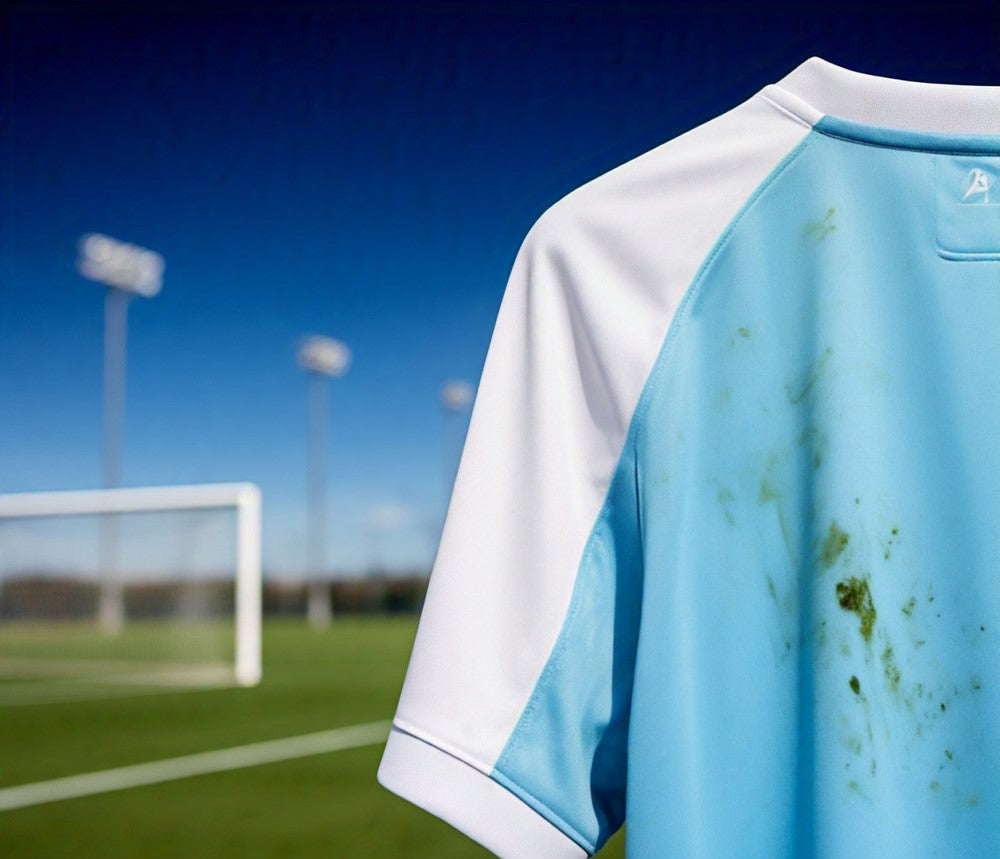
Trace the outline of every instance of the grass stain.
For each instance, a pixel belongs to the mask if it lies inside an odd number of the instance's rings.
[[[891,644],[887,644],[882,653],[881,658],[883,668],[883,672],[886,683],[891,692],[898,695],[901,678],[901,673],[895,661],[893,649]]]
[[[944,751],[945,756],[948,758],[949,762],[950,761],[954,759],[954,755],[953,754],[950,750],[946,749]]]
[[[742,326],[737,329],[737,333],[744,338],[749,338],[751,335],[751,331],[748,327]]]
[[[827,434],[822,430],[815,426],[807,426],[800,434],[798,438],[798,444],[801,446],[807,446],[812,452],[812,463],[814,470],[818,470],[823,463],[828,446],[828,441]]]
[[[821,559],[825,568],[831,567],[837,560],[848,544],[849,540],[849,534],[841,529],[840,529],[835,520],[831,523],[826,537],[821,550]]]
[[[807,222],[804,227],[803,234],[805,238],[809,238],[819,241],[823,241],[828,235],[836,230],[836,223],[833,221],[836,214],[836,207],[830,207],[822,219]]]
[[[766,478],[762,478],[760,482],[760,490],[758,498],[758,504],[764,504],[778,498],[778,494],[770,484]]]
[[[860,633],[866,642],[870,642],[877,614],[870,592],[867,580],[853,576],[836,584],[836,593],[839,605],[844,609],[856,614],[860,621]]]
[[[902,613],[907,617],[912,617],[917,602],[915,597],[911,597],[907,602],[901,609]]]
[[[717,492],[717,500],[722,508],[727,521],[730,526],[736,526],[736,520],[729,508],[728,505],[734,501],[735,497],[730,489],[724,487],[720,487]]]
[[[860,695],[861,688],[860,687],[860,683],[857,676],[852,675],[849,681],[850,688],[851,688],[855,695]]]
[[[899,535],[899,528],[895,526],[891,530],[891,536],[885,545],[884,554],[884,560],[889,560],[891,553],[891,548],[894,543],[894,539]]]
[[[813,637],[818,646],[823,646],[826,642],[826,620],[824,619],[814,627]]]
[[[802,401],[810,391],[821,375],[826,364],[832,352],[832,347],[827,346],[806,377],[796,392],[795,386],[790,383],[785,386],[787,396],[791,404],[796,405]]]

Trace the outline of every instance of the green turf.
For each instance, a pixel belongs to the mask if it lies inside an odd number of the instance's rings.
[[[374,780],[382,746],[372,746],[0,813],[0,853],[5,857],[317,857],[482,857],[491,855],[437,819],[387,792]],[[0,787],[389,718],[395,707],[416,626],[415,619],[343,619],[321,634],[298,622],[268,622],[264,632],[265,678],[258,688],[188,692],[0,708]],[[624,856],[620,836],[599,854],[604,859]]]

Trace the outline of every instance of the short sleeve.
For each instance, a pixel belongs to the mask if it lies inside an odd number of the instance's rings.
[[[497,315],[406,678],[378,776],[383,785],[448,821],[502,857],[577,857],[594,853],[623,822],[628,804],[635,824],[659,813],[660,796],[645,793],[649,772],[679,740],[664,736],[662,748],[651,748],[662,714],[643,710],[643,735],[630,714],[652,688],[667,681],[655,647],[657,606],[643,601],[673,573],[655,553],[667,526],[676,534],[689,527],[684,504],[664,505],[666,476],[654,455],[684,435],[665,436],[662,412],[647,408],[654,401],[683,422],[682,401],[671,402],[670,378],[696,385],[707,367],[696,362],[663,368],[679,329],[705,331],[697,300],[687,301],[743,213],[767,192],[768,182],[808,143],[810,128],[764,94],[577,187],[544,213],[529,231],[516,256]],[[694,441],[701,427],[696,423],[685,427]],[[628,771],[635,789],[627,802]],[[637,757],[629,743],[645,743]]]
[[[557,205],[536,222],[518,251],[500,306],[487,353],[408,670],[378,778],[391,791],[441,817],[500,856],[578,857],[594,853],[624,821],[628,721],[641,592],[642,560],[634,448],[629,436],[630,421],[651,356],[634,357],[635,340],[655,342],[663,332],[640,335],[644,324],[630,325],[642,312],[584,228]]]

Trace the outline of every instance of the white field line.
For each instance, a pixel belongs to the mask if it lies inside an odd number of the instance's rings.
[[[38,659],[34,658],[0,658],[0,677],[7,678],[15,677],[54,678],[43,682],[38,679],[0,683],[0,708],[71,701],[96,700],[108,698],[233,687],[235,683],[234,669],[231,664],[182,665],[167,665],[135,661]],[[88,672],[115,672],[101,674]]]
[[[381,743],[388,737],[391,721],[381,721],[189,755],[0,789],[0,812],[56,801],[165,782],[193,776],[226,771]]]

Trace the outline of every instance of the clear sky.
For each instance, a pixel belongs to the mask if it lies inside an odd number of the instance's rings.
[[[101,480],[102,288],[76,273],[76,241],[93,230],[157,250],[167,260],[162,293],[130,305],[123,481],[126,486],[252,480],[264,491],[265,566],[272,575],[297,574],[306,559],[306,382],[293,357],[299,336],[319,332],[346,341],[354,355],[349,374],[332,382],[327,555],[332,568],[355,574],[372,565],[427,568],[443,504],[448,432],[438,400],[439,385],[451,377],[477,382],[514,253],[531,224],[548,206],[580,184],[733,106],[813,54],[866,73],[960,83],[1000,83],[1000,27],[996,4],[950,5],[932,14],[884,10],[879,4],[803,14],[817,4],[672,4],[607,4],[599,14],[584,6],[497,4],[368,4],[363,15],[334,4],[227,4],[15,4],[3,12],[0,79],[0,492],[97,487]]]

